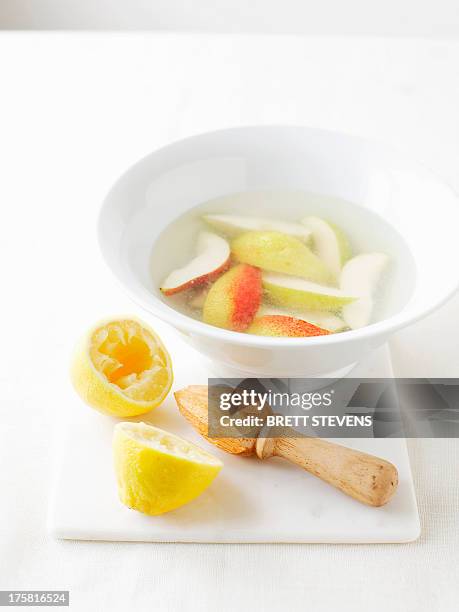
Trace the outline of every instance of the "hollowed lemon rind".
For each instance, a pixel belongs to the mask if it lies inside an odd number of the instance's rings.
[[[169,393],[173,380],[172,366],[170,356],[162,342],[155,332],[147,325],[134,317],[121,317],[102,321],[93,327],[77,346],[71,364],[71,379],[74,387],[83,400],[93,408],[105,414],[120,417],[132,417],[144,414],[161,404]],[[94,358],[94,341],[96,337],[103,329],[118,324],[126,324],[131,325],[142,332],[151,342],[150,346],[159,355],[162,372],[163,384],[158,386],[158,393],[149,393],[148,387],[153,386],[144,380],[144,392],[138,395],[147,395],[147,399],[138,399],[132,390],[132,386],[128,385],[124,388],[113,382],[99,369],[100,365]],[[125,378],[121,377],[122,384],[128,382]]]

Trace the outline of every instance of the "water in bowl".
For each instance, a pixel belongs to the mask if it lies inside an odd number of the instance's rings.
[[[414,288],[415,267],[411,254],[397,230],[378,215],[359,205],[337,198],[297,191],[256,191],[228,195],[195,206],[168,225],[156,240],[151,253],[151,273],[154,287],[160,289],[163,301],[169,306],[194,319],[238,333],[302,338],[350,331],[375,323],[399,311],[408,300]]]

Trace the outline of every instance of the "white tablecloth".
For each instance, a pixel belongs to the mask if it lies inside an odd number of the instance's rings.
[[[234,125],[260,123],[302,123],[376,137],[414,152],[459,188],[457,170],[459,159],[459,44],[433,42],[143,34],[10,34],[0,35],[0,241],[3,289],[0,300],[2,315],[0,431],[0,589],[69,589],[74,610],[231,610],[243,606],[264,609],[416,612],[457,611],[459,575],[458,484],[459,444],[451,440],[420,440],[409,443],[423,530],[420,541],[407,545],[369,546],[231,545],[151,545],[52,541],[45,530],[48,494],[53,463],[55,426],[63,410],[59,393],[76,333],[104,315],[138,311],[115,284],[98,255],[94,224],[100,201],[113,180],[133,161],[160,145],[197,132]],[[398,336],[392,345],[398,375],[458,376],[459,302],[457,298],[434,316]]]

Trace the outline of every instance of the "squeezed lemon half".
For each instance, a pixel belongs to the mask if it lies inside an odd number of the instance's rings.
[[[184,505],[197,497],[210,485],[221,469],[223,464],[214,456],[195,445],[177,436],[143,423],[121,422],[114,427],[113,445],[114,459],[120,501],[128,507],[149,515],[159,515]]]
[[[85,402],[94,408],[106,414],[121,417],[130,417],[146,413],[161,404],[171,388],[173,377],[170,355],[154,331],[143,323],[134,319],[120,319],[105,322],[92,329],[83,339],[75,352],[71,369],[71,379],[76,390]]]

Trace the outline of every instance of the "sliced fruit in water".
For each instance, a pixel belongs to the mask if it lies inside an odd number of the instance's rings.
[[[197,287],[215,279],[230,266],[230,250],[228,242],[216,234],[209,232],[201,232],[198,237],[197,244],[197,255],[187,264],[183,267],[171,272],[164,281],[161,287],[161,291],[168,296],[188,289],[192,287]]]
[[[300,278],[277,274],[263,273],[263,286],[268,296],[268,299],[274,304],[288,308],[327,311],[337,311],[357,298],[338,289],[317,284]]]
[[[264,270],[291,275],[326,284],[333,281],[333,276],[326,266],[306,245],[296,238],[283,233],[271,231],[263,232],[249,232],[241,235],[232,241],[231,250],[234,258],[238,261],[262,268]]]
[[[169,392],[173,379],[171,359],[165,347],[154,331],[143,323],[134,319],[115,319],[100,324],[91,330],[83,339],[74,354],[71,370],[71,379],[77,392],[87,404],[103,413],[121,417],[130,417],[146,413],[161,404]]]
[[[295,311],[292,309],[288,310],[262,304],[257,313],[257,318],[268,315],[291,316],[289,317],[299,318],[316,326],[331,332],[333,333],[342,331],[349,328],[343,319],[332,312],[313,310],[301,310]]]
[[[349,259],[351,252],[349,243],[345,235],[340,229],[326,221],[318,217],[311,216],[303,219],[302,222],[312,233],[314,249],[319,258],[324,262],[334,275],[338,279],[344,262]]]
[[[341,274],[340,285],[342,291],[352,293],[360,298],[343,308],[342,313],[343,318],[351,329],[355,329],[363,327],[370,323],[373,307],[373,296],[380,281],[383,273],[389,262],[389,257],[383,253],[368,253],[361,254],[348,261],[344,266]]]
[[[304,242],[308,242],[311,237],[311,231],[304,225],[300,223],[288,222],[272,219],[265,217],[256,217],[227,214],[208,214],[203,216],[204,220],[215,229],[224,233],[230,237],[234,237],[242,233],[250,231],[276,231],[296,237]]]
[[[266,316],[256,317],[247,330],[248,333],[265,336],[292,337],[308,337],[313,336],[328,335],[330,332],[308,322],[295,317],[279,315],[264,315]]]
[[[251,323],[260,305],[262,293],[261,272],[258,268],[245,264],[239,264],[221,276],[211,287],[205,301],[203,312],[203,321],[211,325],[235,331],[244,331]]]
[[[120,501],[127,506],[148,515],[158,515],[178,508],[198,497],[212,482],[218,474],[223,465],[216,457],[184,439],[155,427],[143,423],[123,422],[117,424],[114,429],[113,444],[114,461]]]

